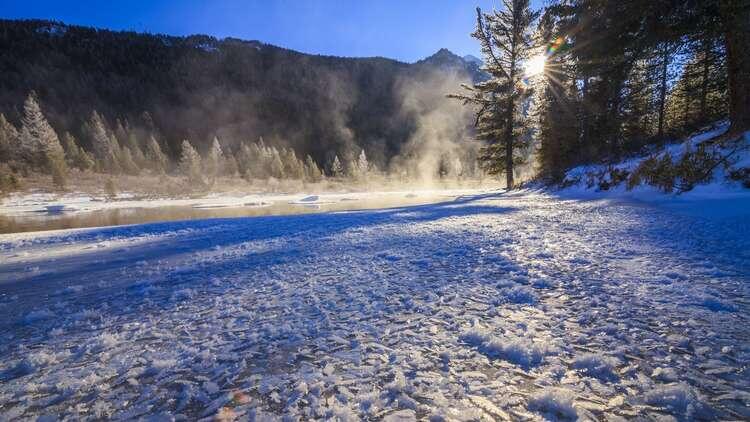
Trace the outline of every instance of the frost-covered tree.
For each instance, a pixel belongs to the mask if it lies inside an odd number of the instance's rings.
[[[234,155],[228,153],[226,158],[224,167],[221,173],[226,176],[233,177],[237,175],[239,171],[237,161]]]
[[[317,164],[311,156],[307,154],[305,161],[305,176],[308,181],[313,182],[317,182],[321,180],[323,176],[321,171]]]
[[[5,117],[1,112],[0,114],[0,162],[8,162],[16,158],[18,146],[18,131]]]
[[[123,146],[119,152],[119,159],[121,166],[123,172],[130,175],[136,175],[140,173],[140,169],[134,160],[133,155],[129,147]]]
[[[119,146],[115,137],[108,128],[106,123],[100,114],[95,109],[86,125],[86,130],[92,145],[94,157],[97,162],[97,166],[100,171],[112,173],[120,173],[121,167],[118,156]]]
[[[63,148],[56,133],[46,119],[37,101],[33,91],[24,103],[24,113],[19,140],[22,155],[31,165],[42,169],[53,176],[54,183],[59,186],[64,186],[67,169],[65,162]]]
[[[297,158],[296,154],[293,149],[289,148],[284,148],[280,153],[284,167],[284,174],[286,178],[300,180],[304,178],[304,164]]]
[[[145,157],[148,168],[149,168],[160,174],[164,173],[167,169],[168,160],[167,156],[163,153],[159,144],[153,136],[150,136],[146,146]]]
[[[137,137],[135,132],[132,130],[128,130],[126,141],[122,144],[128,147],[131,152],[133,160],[139,168],[143,168],[147,167],[145,156]]]
[[[275,147],[272,147],[268,150],[270,154],[267,154],[268,172],[268,176],[280,179],[284,178],[284,166],[279,153]]]
[[[77,144],[75,137],[68,132],[63,133],[63,145],[65,153],[65,158],[69,167],[77,168],[84,171],[93,169],[95,165],[95,162],[92,156]]]
[[[217,137],[214,137],[210,148],[204,162],[205,171],[207,176],[214,178],[220,174],[225,164],[224,153]]]
[[[182,147],[181,155],[179,165],[180,170],[183,175],[187,176],[189,181],[192,183],[197,183],[202,184],[203,180],[201,172],[201,157],[188,140],[183,140],[181,147]]]
[[[360,178],[366,178],[370,170],[370,165],[367,159],[366,154],[364,149],[362,149],[354,166],[354,170],[356,171],[355,177]]]
[[[340,178],[344,176],[344,168],[340,160],[339,159],[338,155],[335,155],[332,163],[330,167],[331,175],[336,178]]]
[[[253,170],[251,163],[253,160],[252,153],[252,147],[245,142],[242,142],[239,147],[235,154],[235,158],[237,166],[237,170],[240,176],[248,180],[252,179],[254,177]]]

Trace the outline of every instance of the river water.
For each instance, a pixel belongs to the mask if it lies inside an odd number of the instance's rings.
[[[312,203],[291,202],[287,200],[263,201],[263,205],[253,203],[246,205],[199,206],[190,205],[148,207],[116,207],[86,211],[50,212],[43,210],[36,210],[10,215],[0,215],[0,234],[37,231],[137,224],[152,222],[198,219],[300,214],[383,208],[417,205],[454,200],[458,195],[446,193],[421,193],[419,194],[389,194],[326,198]]]

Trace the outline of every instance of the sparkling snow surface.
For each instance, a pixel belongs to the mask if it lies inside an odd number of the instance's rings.
[[[750,410],[750,210],[721,218],[679,213],[671,209],[609,199],[573,200],[529,192],[468,196],[439,204],[382,210],[276,217],[206,220],[0,237],[0,420],[110,419],[193,420],[204,418],[266,420],[285,415],[295,419],[472,420],[617,420],[641,417],[662,420],[749,419]]]

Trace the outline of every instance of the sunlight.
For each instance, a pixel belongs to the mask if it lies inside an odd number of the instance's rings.
[[[546,58],[545,54],[539,54],[541,55],[534,56],[527,60],[524,65],[525,75],[527,77],[532,77],[537,75],[543,72],[545,68]]]

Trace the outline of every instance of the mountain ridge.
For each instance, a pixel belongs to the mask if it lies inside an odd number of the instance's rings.
[[[258,41],[200,35],[179,36],[100,29],[46,20],[4,20],[0,21],[0,71],[5,77],[0,80],[0,111],[13,122],[20,122],[20,105],[31,90],[36,91],[51,122],[58,132],[68,131],[80,138],[84,146],[88,147],[81,126],[94,108],[114,125],[118,119],[156,133],[172,157],[179,155],[181,139],[190,139],[201,151],[216,135],[232,149],[241,141],[253,141],[262,136],[268,142],[293,148],[300,154],[311,154],[322,163],[331,153],[354,154],[362,146],[382,165],[398,154],[417,126],[414,112],[402,108],[404,85],[429,78],[458,76],[470,80],[479,80],[481,74],[477,66],[445,49],[412,64],[383,57],[354,58],[308,54]]]

